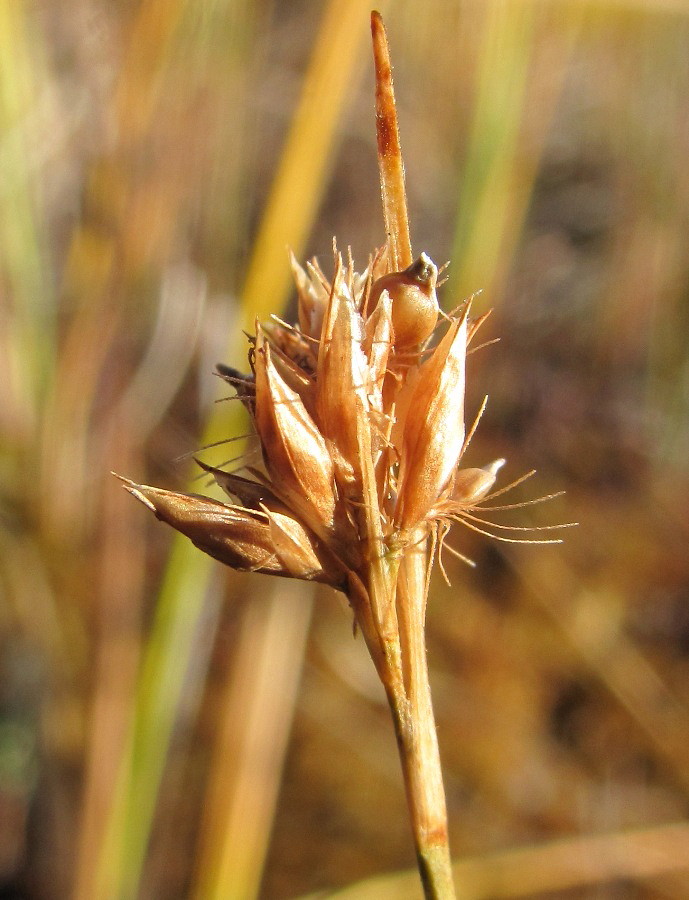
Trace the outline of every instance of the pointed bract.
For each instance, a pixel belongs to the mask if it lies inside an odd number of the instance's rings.
[[[135,483],[118,476],[123,481],[127,490],[154,512],[156,516],[189,538],[197,547],[221,562],[239,571],[252,571],[323,582],[342,588],[347,580],[344,570],[334,565],[330,555],[326,553],[328,564],[325,568],[319,556],[320,549],[317,540],[298,521],[282,513],[231,506],[201,496],[170,491]]]
[[[370,456],[370,442],[369,400],[366,388],[368,367],[366,358],[361,348],[362,330],[361,319],[351,300],[339,292],[341,285],[336,281],[329,311],[325,337],[321,343],[321,352],[319,360],[317,412],[322,433],[337,449],[336,468],[339,482],[344,485],[361,483],[362,454]]]
[[[277,494],[321,538],[333,529],[335,505],[334,484],[334,466],[324,438],[306,409],[299,395],[285,383],[273,364],[268,343],[260,335],[257,340],[255,365],[256,383],[256,404],[255,421],[261,442],[266,467]]]
[[[272,509],[277,509],[283,506],[268,486],[259,482],[242,477],[236,474],[207,465],[200,460],[196,459],[196,463],[206,472],[211,475],[220,488],[232,499],[238,499],[244,507],[257,510],[265,505]]]
[[[392,301],[388,294],[384,292],[366,322],[363,349],[368,359],[368,387],[371,406],[382,413],[383,407],[382,391],[393,340],[392,317]]]
[[[463,406],[464,402],[467,329],[467,314],[460,320],[455,320],[433,354],[421,367],[412,390],[404,428],[395,521],[403,531],[412,528],[423,520],[449,482],[461,456],[465,433]]]

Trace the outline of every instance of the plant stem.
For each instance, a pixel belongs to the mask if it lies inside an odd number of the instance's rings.
[[[411,542],[402,559],[397,584],[397,606],[403,668],[403,691],[388,690],[388,698],[395,727],[420,875],[427,900],[452,900],[455,896],[449,850],[446,807],[438,745],[427,669],[425,639],[426,580],[428,561],[426,541],[422,539],[420,543]]]
[[[424,636],[426,596],[427,542],[422,532],[412,538],[403,555],[394,561],[380,557],[373,560],[367,592],[355,579],[350,586],[350,597],[358,622],[387,695],[395,729],[419,870],[426,900],[455,900],[449,851],[446,809],[438,746],[429,685]]]
[[[350,598],[360,627],[386,692],[396,733],[418,866],[426,900],[454,900],[455,896],[449,850],[446,808],[438,744],[432,707],[425,648],[425,620],[428,564],[427,539],[422,525],[417,534],[411,535],[402,555],[395,560],[373,557],[367,591],[354,580],[350,586]]]

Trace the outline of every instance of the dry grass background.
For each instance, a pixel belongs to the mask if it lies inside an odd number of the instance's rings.
[[[4,0],[0,5],[0,501],[0,895],[5,898],[286,898],[347,887],[350,898],[418,897],[416,876],[365,883],[365,879],[414,867],[400,776],[386,706],[344,603],[329,591],[222,570],[148,519],[107,473],[113,468],[141,481],[178,488],[192,476],[179,456],[244,428],[210,371],[216,360],[243,365],[242,328],[290,304],[285,245],[327,262],[332,234],[362,262],[383,237],[376,167],[367,5],[354,0],[276,4],[235,0]],[[502,341],[470,357],[469,410],[490,394],[488,410],[470,450],[470,465],[506,455],[511,477],[536,466],[539,491],[568,490],[550,509],[519,513],[519,523],[578,519],[562,547],[511,547],[458,531],[452,543],[479,563],[474,571],[445,559],[453,587],[436,578],[429,610],[429,653],[461,897],[684,898],[689,888],[689,631],[688,476],[689,6],[684,2],[477,0],[383,4],[392,46],[415,249],[452,263],[442,297],[446,308],[482,287],[477,309],[495,308],[488,330]],[[205,451],[216,465],[240,451],[233,443]]]

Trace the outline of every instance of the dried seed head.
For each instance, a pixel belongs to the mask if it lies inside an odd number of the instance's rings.
[[[438,324],[437,267],[425,252],[413,263],[389,55],[379,14],[372,17],[377,86],[376,115],[381,186],[388,244],[373,254],[363,272],[356,273],[350,252],[345,265],[334,244],[334,275],[329,281],[315,258],[303,267],[290,255],[298,302],[298,326],[276,319],[258,329],[249,351],[250,376],[220,365],[217,372],[233,386],[250,415],[261,447],[264,470],[241,466],[242,475],[201,464],[230,498],[231,504],[126,482],[125,487],[160,518],[190,538],[200,548],[231,567],[323,582],[347,592],[373,656],[382,669],[397,658],[393,652],[400,623],[422,623],[403,606],[412,593],[423,594],[426,538],[433,535],[432,546],[442,547],[451,523],[459,521],[475,531],[505,541],[523,541],[523,526],[508,526],[489,517],[520,504],[482,505],[520,482],[492,492],[502,460],[482,468],[458,468],[477,421],[466,438],[464,416],[466,347],[486,315],[470,323],[467,306],[459,317],[447,316],[448,330],[438,342],[430,341]],[[396,646],[404,654],[410,648],[403,643]]]
[[[452,318],[444,336],[432,349],[422,349],[439,317],[435,289],[437,269],[425,253],[404,272],[386,272],[387,254],[376,252],[365,273],[359,274],[335,252],[335,274],[330,282],[315,261],[305,269],[295,265],[301,321],[315,332],[310,335],[277,319],[259,330],[248,354],[253,376],[220,366],[219,373],[234,387],[253,419],[262,452],[265,472],[244,466],[247,477],[201,464],[236,505],[129,484],[128,488],[167,522],[190,537],[198,547],[233,567],[327,582],[351,593],[351,585],[368,585],[372,561],[389,553],[396,558],[437,527],[446,530],[454,520],[501,540],[524,540],[508,534],[524,530],[482,519],[481,501],[491,494],[502,459],[482,468],[459,468],[468,440],[465,433],[464,402],[467,344],[486,316],[470,322],[468,305],[459,318]]]

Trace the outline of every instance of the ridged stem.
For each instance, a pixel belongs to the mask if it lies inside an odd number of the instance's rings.
[[[397,608],[403,669],[404,692],[388,691],[388,698],[394,721],[420,875],[427,900],[454,900],[455,896],[449,849],[446,806],[426,658],[425,629],[426,585],[428,558],[425,539],[421,535],[419,542],[411,541],[401,561],[397,585]]]
[[[425,639],[425,617],[428,557],[426,536],[422,532],[412,536],[402,556],[373,560],[367,587],[356,580],[351,582],[349,595],[358,622],[386,692],[395,729],[418,865],[426,900],[454,900],[455,895],[449,850],[446,806],[426,658]],[[380,609],[389,609],[391,604],[397,614],[391,617],[380,617]]]

